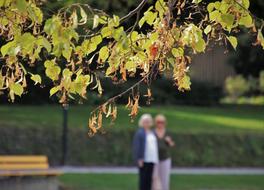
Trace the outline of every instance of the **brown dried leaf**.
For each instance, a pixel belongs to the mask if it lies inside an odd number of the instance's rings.
[[[106,106],[107,104],[106,103],[102,105],[101,110],[105,115],[107,112],[106,108],[107,110]]]
[[[96,116],[92,116],[89,120],[88,127],[91,131],[92,134],[93,132],[93,134],[97,132],[97,130],[95,126],[96,126]]]
[[[139,104],[139,96],[136,96],[134,99],[134,103],[132,107],[131,112],[129,115],[130,116],[133,118],[138,114]]]
[[[101,110],[98,114],[97,125],[97,130],[101,128],[102,126],[102,113]]]
[[[120,68],[120,72],[123,80],[126,81],[127,79],[127,75],[126,70],[123,66],[121,67]]]
[[[147,90],[147,94],[143,96],[150,98],[152,96],[151,89],[149,87]]]
[[[112,119],[113,121],[116,120],[117,116],[117,107],[116,105],[113,109],[112,114]]]
[[[126,106],[124,107],[128,108],[132,108],[131,107],[133,104],[133,99],[132,101],[130,97],[128,97],[128,102]]]

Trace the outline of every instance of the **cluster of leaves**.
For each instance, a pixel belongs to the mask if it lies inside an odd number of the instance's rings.
[[[139,82],[120,94],[110,99],[92,112],[89,121],[89,126],[92,134],[102,127],[103,116],[110,117],[114,120],[117,116],[116,98],[129,93],[128,107],[131,111],[130,115],[132,119],[138,112],[140,96],[136,89],[143,81],[149,86],[157,74],[171,73],[177,87],[180,91],[190,90],[191,81],[188,75],[189,65],[191,61],[191,54],[201,53],[205,51],[210,40],[218,40],[229,41],[235,49],[237,45],[237,40],[233,33],[237,33],[240,27],[248,28],[252,33],[256,33],[256,44],[260,44],[264,49],[264,39],[261,32],[262,26],[257,30],[255,22],[249,10],[249,0],[223,0],[208,4],[207,9],[203,9],[204,5],[201,0],[190,2],[183,0],[178,1],[172,0],[158,0],[144,12],[144,14],[140,19],[140,12],[147,1],[143,0],[137,8],[126,16],[121,18],[115,15],[110,16],[102,11],[92,8],[88,5],[74,4],[62,9],[56,14],[44,21],[42,11],[38,6],[38,2],[33,0],[0,0],[1,13],[0,26],[1,37],[7,42],[1,48],[0,89],[8,91],[10,97],[13,102],[16,95],[21,96],[27,86],[26,75],[30,75],[35,84],[42,83],[41,75],[28,72],[23,65],[28,64],[35,67],[37,61],[44,60],[45,74],[54,84],[50,91],[50,96],[57,95],[60,99],[61,104],[66,104],[77,95],[83,98],[87,98],[87,89],[96,89],[100,95],[104,92],[100,81],[101,77],[109,77],[115,82],[125,82],[130,77],[141,76]],[[127,29],[122,23],[135,14],[138,15],[135,24]],[[188,16],[178,19],[178,15],[182,15],[184,11],[191,12]],[[201,15],[194,22],[192,17],[193,13]],[[146,96],[150,101],[151,93],[149,88]],[[80,29],[85,32],[80,33]]]

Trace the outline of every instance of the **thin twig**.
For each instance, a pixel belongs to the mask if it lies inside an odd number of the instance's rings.
[[[256,19],[256,20],[260,20],[263,24],[264,20],[263,19],[258,17],[252,13],[250,12],[252,11],[250,11],[241,4],[235,0],[234,1],[234,3],[238,5],[240,7],[245,11],[249,13],[251,16],[252,17]]]
[[[149,0],[142,0],[142,2],[133,10],[126,15],[120,19],[120,23],[123,22],[134,15],[135,14],[137,14],[143,7],[147,2]]]

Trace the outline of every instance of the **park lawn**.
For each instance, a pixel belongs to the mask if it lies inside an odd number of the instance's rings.
[[[168,126],[171,131],[179,133],[230,133],[247,132],[264,133],[264,107],[255,107],[233,106],[209,107],[179,106],[153,106],[145,108],[141,108],[139,114],[148,112],[154,115],[162,112],[168,119]],[[60,106],[51,106],[47,105],[43,106],[19,106],[11,105],[9,106],[0,106],[0,125],[4,126],[8,126],[12,125],[24,127],[31,126],[38,127],[42,126],[47,127],[61,127],[62,123],[62,110]],[[78,106],[71,106],[69,109],[69,127],[78,127],[83,128],[87,127],[87,122],[90,112],[93,107],[85,105]],[[104,122],[105,128],[110,131],[113,130],[121,130],[134,129],[137,125],[137,117],[134,122],[131,122],[129,116],[128,117],[129,111],[121,105],[118,110],[118,118],[114,124],[110,125],[110,121]]]
[[[171,190],[264,190],[264,176],[260,175],[172,175],[171,184]],[[66,174],[60,177],[60,181],[67,190],[137,190],[137,176],[134,174]]]

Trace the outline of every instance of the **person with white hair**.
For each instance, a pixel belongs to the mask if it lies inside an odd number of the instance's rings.
[[[144,114],[140,117],[139,122],[139,128],[135,134],[133,142],[133,150],[134,158],[136,162],[139,169],[139,190],[151,190],[152,186],[152,182],[153,170],[155,164],[158,163],[158,148],[157,139],[155,134],[152,130],[153,123],[153,119],[151,115],[149,114]]]

